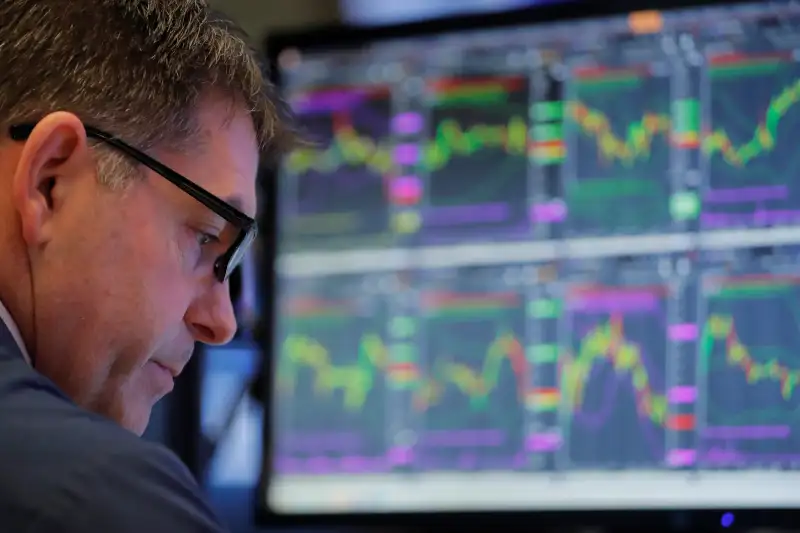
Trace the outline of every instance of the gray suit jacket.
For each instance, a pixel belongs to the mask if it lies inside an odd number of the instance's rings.
[[[161,446],[144,441],[109,420],[81,409],[71,401],[50,381],[35,371],[25,360],[6,325],[0,320],[0,530],[17,533],[85,533],[99,531],[119,533],[220,533],[224,531],[189,472],[177,457]]]

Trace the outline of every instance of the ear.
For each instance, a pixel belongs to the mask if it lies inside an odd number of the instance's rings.
[[[73,114],[65,112],[57,112],[48,115],[38,122],[27,139],[20,155],[12,185],[12,201],[20,215],[23,237],[30,247],[44,244],[51,239],[51,222],[70,186],[76,182],[76,178],[94,168],[87,141],[85,129],[79,118]]]

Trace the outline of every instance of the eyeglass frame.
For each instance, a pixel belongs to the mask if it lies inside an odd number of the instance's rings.
[[[150,156],[115,136],[95,127],[84,125],[87,136],[105,143],[160,175],[189,195],[239,230],[239,234],[231,247],[214,262],[214,275],[219,282],[224,283],[239,264],[244,255],[258,235],[257,221],[222,199]],[[9,126],[10,137],[16,141],[26,141],[37,124],[34,123],[25,123]]]

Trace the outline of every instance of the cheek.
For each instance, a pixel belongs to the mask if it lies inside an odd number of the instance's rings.
[[[107,295],[119,328],[124,328],[115,332],[118,338],[125,341],[119,348],[120,352],[129,354],[118,363],[124,367],[117,369],[125,373],[141,366],[148,357],[163,344],[168,343],[180,333],[189,300],[189,288],[178,246],[169,233],[153,224],[144,223],[134,232],[112,244],[110,264],[104,265],[100,272],[115,272]]]

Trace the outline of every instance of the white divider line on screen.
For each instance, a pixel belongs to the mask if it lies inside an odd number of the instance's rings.
[[[705,472],[697,474],[674,472],[639,471],[635,472],[572,473],[560,478],[545,475],[483,474],[447,474],[340,476],[290,476],[274,478],[267,496],[269,506],[282,513],[377,512],[451,511],[474,510],[535,510],[682,509],[724,508],[734,510],[738,508],[787,508],[800,506],[800,493],[796,490],[800,474],[776,471],[752,472]]]
[[[464,265],[487,265],[541,261],[552,261],[558,257],[558,243],[552,242],[492,243],[465,245],[428,247],[420,248],[415,254],[415,267],[420,268],[443,268]]]
[[[558,243],[553,241],[547,242],[493,243],[412,248],[398,248],[332,252],[298,253],[279,257],[277,268],[280,275],[290,277],[306,277],[320,275],[407,270],[421,268],[441,268],[464,265],[486,265],[555,260],[558,256]]]
[[[468,265],[492,265],[548,261],[560,258],[594,258],[686,252],[692,250],[711,250],[800,244],[800,227],[728,230],[699,233],[681,233],[568,239],[557,241],[500,243],[489,242],[477,244],[407,248],[395,248],[293,253],[278,257],[277,267],[279,274],[286,277],[307,277],[340,274],[406,270],[424,268],[441,268]]]
[[[663,253],[674,253],[688,251],[696,247],[697,235],[689,233],[644,235],[570,239],[564,241],[564,255],[568,258],[587,258],[610,257],[629,255],[643,255]]]
[[[767,246],[775,246],[800,244],[800,227],[778,227],[774,228],[729,230],[724,230],[701,233],[699,243],[701,249],[707,249],[711,250],[718,249],[741,248]]]

